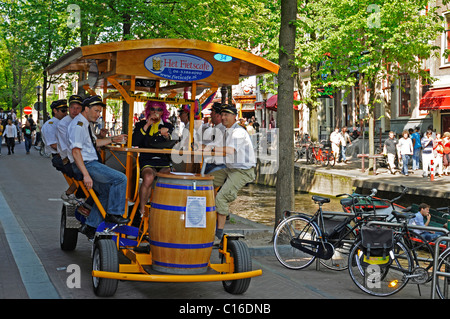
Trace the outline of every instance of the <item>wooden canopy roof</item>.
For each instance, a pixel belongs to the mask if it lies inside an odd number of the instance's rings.
[[[196,82],[197,87],[206,86],[223,86],[239,84],[239,78],[271,72],[278,73],[279,66],[263,58],[247,52],[227,46],[198,40],[170,39],[143,39],[92,45],[75,48],[57,60],[47,68],[48,74],[75,73],[81,73],[81,85],[87,84],[92,88],[103,85],[105,79],[113,78],[121,81],[143,79],[156,81],[161,80],[175,81],[179,85],[171,85],[167,90],[183,88],[189,83]],[[166,74],[151,68],[151,57],[160,61],[162,67],[167,67]],[[172,73],[194,73],[192,81],[189,76],[177,77]],[[173,62],[171,58],[164,58],[171,55],[181,57],[178,62]],[[192,59],[198,59],[206,66],[193,64]],[[202,74],[197,80],[196,75]]]

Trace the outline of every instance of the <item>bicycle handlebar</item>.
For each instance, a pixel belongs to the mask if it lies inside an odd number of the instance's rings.
[[[402,185],[400,185],[403,189],[402,193],[398,196],[391,200],[387,200],[392,204],[398,200],[402,197],[404,196],[404,195],[408,190],[408,188],[406,186]]]

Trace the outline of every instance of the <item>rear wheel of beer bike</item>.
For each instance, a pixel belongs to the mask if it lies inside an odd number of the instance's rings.
[[[77,244],[78,233],[78,229],[74,228],[68,228],[67,225],[67,209],[66,205],[63,205],[62,212],[61,211],[60,232],[60,246],[62,250],[67,251],[71,251],[75,249]]]
[[[234,273],[246,272],[252,270],[252,266],[251,257],[248,246],[245,243],[238,240],[228,240],[228,251],[234,260]],[[231,280],[222,282],[225,290],[226,291],[232,294],[241,294],[248,290],[251,278],[244,278],[246,279]]]
[[[119,267],[118,254],[116,245],[114,241],[110,239],[99,239],[95,244],[92,265],[93,270],[101,271],[114,272],[119,272]],[[93,287],[94,291],[97,296],[106,297],[113,296],[117,289],[118,284],[118,280],[114,279],[102,278],[96,277],[92,277]]]

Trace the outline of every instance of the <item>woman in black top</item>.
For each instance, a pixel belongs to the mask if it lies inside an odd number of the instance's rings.
[[[31,145],[32,139],[32,128],[30,122],[27,120],[23,128],[22,129],[23,134],[25,143],[26,154],[29,154],[30,152]]]
[[[133,132],[132,141],[132,145],[141,148],[172,148],[174,143],[171,139],[171,134],[174,128],[172,124],[167,121],[169,114],[166,104],[162,102],[152,101],[146,102],[145,119],[136,124]],[[142,215],[145,207],[151,193],[152,184],[157,172],[169,172],[171,159],[169,154],[144,153],[140,153],[139,162],[141,169],[141,176],[143,180],[139,191],[140,201],[140,211]]]

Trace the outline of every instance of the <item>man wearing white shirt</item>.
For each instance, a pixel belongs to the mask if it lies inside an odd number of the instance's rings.
[[[125,211],[126,199],[126,192],[127,180],[126,175],[99,162],[99,158],[97,152],[96,147],[104,146],[114,141],[119,143],[128,136],[122,135],[96,140],[91,128],[90,122],[95,122],[99,117],[105,105],[99,96],[92,96],[83,101],[84,110],[72,120],[68,128],[69,151],[68,156],[73,168],[75,174],[81,174],[83,177],[83,182],[88,190],[93,189],[95,190],[102,205],[107,213],[105,221],[117,224],[124,224],[128,223],[129,219],[122,217]],[[87,218],[84,226],[79,230],[90,239],[93,239],[97,228],[103,220],[103,218],[97,206],[95,204]]]
[[[58,156],[56,132],[59,121],[67,115],[67,99],[62,99],[52,102],[51,106],[53,117],[45,122],[41,129],[42,137],[44,141],[45,147],[45,152],[48,154],[52,154],[52,157]]]
[[[56,134],[57,142],[57,150],[60,155],[58,161],[55,156],[52,160],[54,166],[65,174],[70,177],[74,177],[72,166],[68,158],[68,135],[67,133],[68,127],[72,120],[81,112],[83,99],[77,95],[73,95],[69,97],[69,114],[60,120],[57,126]],[[77,204],[78,202],[74,194],[76,187],[74,182],[60,197],[65,201],[71,204]]]
[[[341,140],[341,136],[339,132],[339,128],[335,128],[335,129],[330,135],[330,140],[332,149],[334,156],[335,159],[339,159],[340,148]]]
[[[215,171],[210,174],[214,176],[214,187],[221,187],[215,198],[216,202],[217,222],[216,237],[220,240],[222,239],[226,218],[230,214],[229,209],[229,204],[237,198],[238,191],[248,183],[253,181],[255,177],[256,158],[254,152],[252,143],[248,132],[236,121],[237,109],[231,105],[224,105],[221,111],[222,123],[226,128],[226,141],[224,146],[207,145],[204,150],[225,153],[225,168]]]
[[[223,146],[224,142],[226,127],[222,123],[222,118],[221,114],[222,104],[217,102],[215,102],[212,107],[211,112],[211,120],[214,126],[208,128],[204,131],[203,136],[202,143],[206,145],[210,144],[215,147],[219,147]],[[224,157],[220,155],[216,155],[213,157],[207,158],[208,162],[206,163],[205,172],[207,174],[219,169],[226,167],[224,163]]]
[[[6,139],[6,143],[8,148],[8,155],[14,154],[15,140],[16,137],[17,139],[17,130],[16,126],[12,124],[12,120],[10,119],[7,120],[7,124],[5,127],[4,131],[4,135]]]

